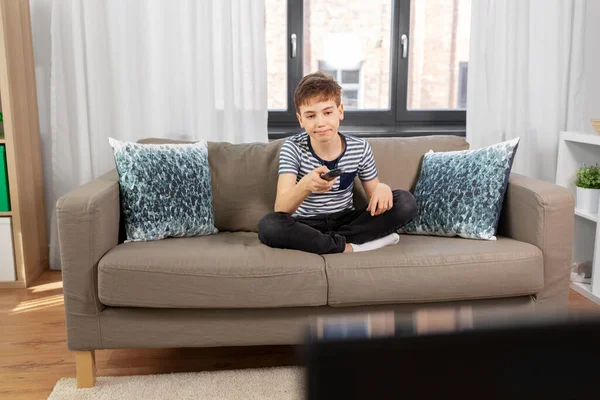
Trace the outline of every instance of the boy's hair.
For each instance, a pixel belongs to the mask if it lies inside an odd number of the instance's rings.
[[[296,108],[296,112],[300,114],[300,106],[308,104],[310,100],[316,97],[320,101],[326,101],[333,100],[338,107],[341,103],[342,88],[333,77],[322,72],[316,72],[303,77],[296,88],[294,94],[294,101]]]

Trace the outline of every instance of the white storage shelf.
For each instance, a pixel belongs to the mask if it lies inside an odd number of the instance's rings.
[[[591,213],[583,210],[575,209],[575,215],[589,220],[595,222],[597,222],[597,213]]]
[[[14,259],[12,238],[11,217],[0,217],[0,281],[16,281],[16,273]]]
[[[596,303],[600,305],[600,257],[596,256],[600,250],[600,224],[597,223],[598,215],[575,208],[575,225],[573,253],[573,261],[592,260],[592,284],[577,283],[571,282],[571,288]],[[571,190],[576,198],[576,188],[574,183],[577,169],[584,164],[592,165],[600,162],[600,134],[566,131],[561,132],[558,153],[556,180],[556,184],[563,186]]]

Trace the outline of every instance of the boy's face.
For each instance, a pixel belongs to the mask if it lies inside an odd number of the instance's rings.
[[[304,128],[310,137],[320,142],[326,142],[336,137],[340,122],[343,118],[343,104],[337,106],[334,100],[321,101],[317,98],[313,98],[308,104],[299,107],[300,113],[296,114],[302,128]]]

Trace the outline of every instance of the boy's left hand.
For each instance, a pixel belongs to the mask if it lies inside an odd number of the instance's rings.
[[[366,210],[370,212],[372,216],[376,216],[382,214],[387,211],[391,209],[393,205],[393,197],[391,189],[389,186],[383,183],[379,183],[375,189],[371,198],[368,206]]]

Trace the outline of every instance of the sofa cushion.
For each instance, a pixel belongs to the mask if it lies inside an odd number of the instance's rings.
[[[278,174],[279,151],[284,141],[281,140],[269,143],[256,143],[235,145],[227,143],[209,143],[209,162],[211,169],[213,188],[213,203],[215,214],[215,226],[222,231],[244,231],[257,232],[260,219],[266,214],[274,211]]]
[[[115,161],[119,176],[119,183],[124,221],[128,241],[139,241],[158,240],[167,237],[184,237],[210,235],[215,233],[212,199],[212,187],[208,159],[208,150],[206,141],[190,144],[144,144],[125,142],[109,137],[109,144],[113,148]]]
[[[495,241],[482,241],[458,238],[401,235],[399,244],[373,251],[356,253],[351,256],[344,254],[324,255],[329,287],[328,304],[344,306],[389,303],[431,302],[519,296],[537,293],[544,285],[542,252],[535,246],[503,237]]]
[[[211,236],[187,238],[172,238],[151,242],[132,242],[119,245],[111,250],[100,260],[98,268],[98,291],[101,302],[110,306],[154,307],[159,308],[260,308],[326,305],[327,287],[323,257],[298,251],[273,249],[260,243],[256,234],[241,232],[233,233],[225,232]]]
[[[424,155],[420,176],[414,192],[414,196],[419,213],[402,228],[405,233],[444,236],[459,236],[464,238],[494,240],[509,177],[519,140],[518,138],[479,149],[449,152],[429,152]]]

